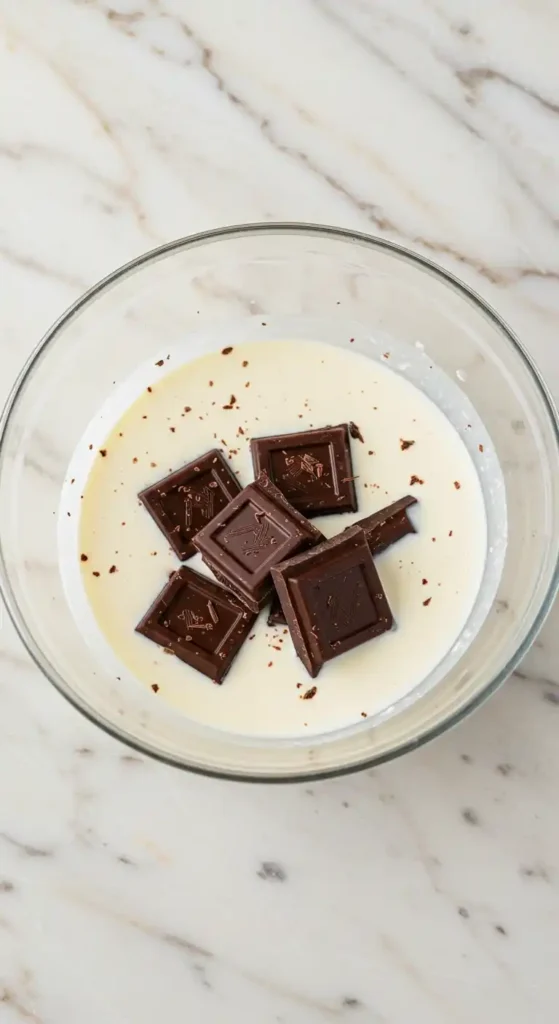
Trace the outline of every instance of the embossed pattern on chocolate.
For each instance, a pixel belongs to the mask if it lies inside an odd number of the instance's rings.
[[[196,549],[192,542],[194,536],[215,517],[241,489],[240,485],[219,451],[214,449],[142,491],[138,496],[161,530],[178,557],[183,561],[195,555]]]
[[[181,567],[166,585],[135,629],[145,636],[216,682],[221,683],[254,623],[255,616],[228,591],[215,582],[187,567]]]
[[[214,520],[196,536],[194,542],[208,567],[252,609],[257,611],[265,605],[273,590],[270,573],[272,566],[323,540],[322,534],[297,511],[289,503],[282,494],[270,481],[266,473],[261,473],[255,482],[245,487]]]

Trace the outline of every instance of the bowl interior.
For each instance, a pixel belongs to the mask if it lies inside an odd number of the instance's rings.
[[[156,251],[117,272],[86,295],[54,326],[28,365],[3,416],[0,438],[0,574],[6,604],[25,643],[44,672],[69,699],[105,729],[146,751],[184,767],[243,778],[290,778],[332,773],[387,758],[422,741],[459,718],[504,679],[532,639],[552,600],[557,578],[559,457],[556,416],[536,372],[506,327],[470,291],[427,262],[387,243],[335,230],[292,225],[260,225],[186,239]],[[503,569],[475,638],[435,687],[396,715],[374,726],[309,741],[258,743],[200,728],[151,699],[141,688],[109,677],[77,629],[62,586],[57,544],[57,519],[61,491],[73,450],[97,411],[145,359],[189,337],[236,327],[252,337],[263,319],[316,337],[318,324],[327,324],[331,342],[348,346],[351,326],[369,343],[372,359],[388,344],[400,353],[398,369],[428,391],[428,376],[421,371],[432,365],[443,371],[481,418],[495,446],[504,485],[508,515],[508,545],[505,553],[503,517],[494,514],[498,500],[489,480],[486,497],[492,543],[502,547]]]

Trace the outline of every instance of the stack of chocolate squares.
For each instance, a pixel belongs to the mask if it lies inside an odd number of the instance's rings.
[[[311,676],[315,677],[326,662],[392,628],[394,620],[372,556],[414,530],[407,511],[417,500],[408,495],[364,519],[327,541],[308,517],[358,510],[351,456],[349,424],[250,441],[256,479],[243,489],[218,450],[213,450],[138,495],[182,561],[199,552],[219,584],[185,566],[176,572],[139,624],[137,630],[220,684],[262,609],[271,603],[269,624],[287,624],[296,652]]]

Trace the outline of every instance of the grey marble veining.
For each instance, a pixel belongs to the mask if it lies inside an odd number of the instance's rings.
[[[399,1024],[471,1024],[473,1020],[550,1024],[557,1019],[556,951],[559,905],[557,798],[559,706],[557,615],[555,611],[523,664],[495,698],[461,726],[431,745],[389,766],[328,783],[280,788],[238,786],[188,777],[128,751],[81,719],[34,669],[2,613],[0,645],[0,1022],[140,1024],[186,1018],[205,1024],[317,1024],[331,1020]],[[549,3],[406,0],[283,0],[279,3],[184,0],[0,0],[0,194],[1,398],[48,324],[84,289],[122,262],[169,238],[228,222],[281,218],[323,221],[373,231],[422,251],[468,281],[512,323],[558,394],[557,317],[559,310],[559,88],[556,69],[559,10]],[[45,473],[57,452],[46,451],[40,467]]]

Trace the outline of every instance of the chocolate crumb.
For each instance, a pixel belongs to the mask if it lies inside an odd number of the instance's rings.
[[[426,585],[428,584],[428,580],[426,578],[422,578],[422,585]]]
[[[354,343],[355,339],[356,338],[350,338],[349,341],[349,343]]]
[[[451,537],[453,536],[453,532],[454,531],[450,530],[448,536]]]
[[[92,575],[95,577],[99,577],[100,576],[100,572],[96,571],[93,571]]]
[[[296,688],[300,689],[304,685],[300,682],[299,681],[296,685]]]
[[[368,717],[367,713],[362,711],[361,713],[361,717],[363,718],[367,718]]]
[[[410,486],[412,486],[416,484],[422,485],[424,484],[424,480],[417,476],[418,475],[413,474],[410,478]]]
[[[86,554],[82,553],[80,557],[82,562],[84,562],[88,561],[88,557]]]
[[[249,365],[248,360],[244,360],[242,363],[242,367],[245,368]]]
[[[479,444],[478,446],[478,450],[482,453],[484,452],[484,446],[483,444]]]
[[[148,386],[146,390],[147,390],[148,393],[152,393],[152,387],[150,386]]]
[[[228,346],[223,349],[222,352],[223,355],[228,355],[233,351],[233,347],[232,346]]]
[[[370,450],[368,451],[368,455],[374,455],[374,451]]]
[[[116,566],[116,565],[113,564],[110,568],[109,571],[110,574],[116,573],[118,570]]]
[[[72,486],[75,482],[75,478],[72,478],[70,482],[70,483]]]
[[[270,661],[267,666],[268,667],[272,667],[273,665],[273,661]]]
[[[93,449],[93,445],[91,443],[88,447],[90,451],[91,450]]]
[[[455,480],[454,482],[454,486],[456,490],[458,490],[462,487],[461,486],[460,482]]]
[[[243,435],[245,434],[245,432],[241,425],[240,427],[239,425],[238,430],[238,434]]]
[[[209,386],[212,387],[214,386],[214,381],[212,380],[209,381]]]
[[[138,461],[138,458],[136,457],[135,456],[132,460],[132,461],[135,465]]]
[[[360,441],[364,444],[364,439],[361,431],[358,425],[351,421],[350,420],[349,427],[349,432],[351,437]]]
[[[310,689],[306,690],[304,694],[302,695],[301,699],[308,700],[313,699],[317,692],[317,686],[312,686]]]
[[[151,688],[155,694],[156,693],[159,691],[159,685],[155,683],[153,684],[151,684]]]
[[[244,388],[249,388],[250,386],[250,381],[246,382],[244,386],[246,387]]]
[[[151,462],[150,465],[151,468],[156,468],[157,464],[155,462]]]
[[[431,602],[432,598],[430,597],[423,601],[423,605],[426,606],[428,606]]]
[[[389,359],[390,357],[390,352],[386,352],[382,354],[384,359]]]
[[[403,452],[415,444],[415,440],[406,440],[401,438],[400,441],[400,447]]]
[[[191,411],[191,407],[185,406],[184,408],[184,412],[187,413]]]
[[[169,431],[174,433],[176,430],[176,428],[172,426],[169,429],[171,430]]]
[[[162,359],[155,363],[156,366],[160,367],[164,365],[164,360]]]

